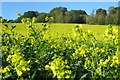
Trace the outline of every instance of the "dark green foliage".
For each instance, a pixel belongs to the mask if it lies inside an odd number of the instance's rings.
[[[37,21],[35,22],[39,22],[44,23],[45,21],[46,16],[47,18],[47,13],[39,13],[39,15],[37,17]]]
[[[34,17],[37,17],[39,13],[36,11],[26,11],[28,12],[24,12],[24,14],[19,16],[18,17],[15,21],[15,23],[21,23],[22,18],[30,18],[30,19]]]
[[[107,12],[105,9],[100,8],[96,10],[96,14],[93,13],[93,12],[88,16],[87,17],[86,23],[87,22],[89,24],[98,24],[102,25],[109,24],[113,24],[118,25],[119,23],[119,15],[120,7],[116,7],[110,6],[108,9],[108,15]]]
[[[21,23],[21,21],[23,17],[24,16],[22,16],[18,17],[15,21],[15,23]]]
[[[67,10],[67,8],[63,7],[55,7],[57,8],[52,9],[49,14],[50,16],[54,17],[55,24],[56,23],[64,23],[65,22],[65,18]]]
[[[24,18],[28,18],[32,19],[33,17],[37,17],[38,16],[38,12],[36,11],[28,11],[24,13],[23,16]]]
[[[6,22],[10,23],[14,23],[14,20],[9,20]]]
[[[4,19],[4,18],[0,16],[0,23],[6,23],[7,21],[7,19]]]
[[[84,16],[85,18],[87,14],[85,11],[81,10],[70,10],[72,11],[68,11],[66,14],[65,18],[65,22],[70,23],[85,23],[85,22],[84,18],[85,20]]]
[[[72,10],[68,11],[66,7],[60,7],[62,6],[54,8],[51,10],[49,10],[51,11],[47,13],[41,12],[40,13],[36,11],[30,11],[24,12],[24,14],[23,15],[17,14],[20,16],[15,20],[14,21],[12,20],[7,21],[10,23],[16,22],[14,23],[21,23],[21,19],[24,18],[28,18],[33,19],[31,18],[35,17],[37,18],[36,22],[39,23],[43,23],[47,22],[45,20],[46,17],[53,17],[54,19],[54,21],[52,22],[57,23],[80,23],[95,24],[105,25],[108,24],[113,24],[118,25],[120,23],[119,16],[120,7],[115,7],[111,6],[107,9],[109,10],[107,10],[100,8],[96,10],[96,11],[95,13],[94,9],[90,15],[86,15],[88,14],[83,10]],[[2,20],[5,22],[6,22],[6,19]],[[1,16],[0,19],[2,18]]]
[[[97,8],[96,15],[102,15],[100,14],[104,15],[107,15],[107,11],[105,9],[99,8],[98,10]]]

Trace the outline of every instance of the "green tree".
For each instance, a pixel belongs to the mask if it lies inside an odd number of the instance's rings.
[[[88,14],[83,10],[72,10],[70,11],[69,11],[66,13],[65,20],[66,23],[85,23],[86,22],[84,17]]]
[[[32,20],[33,17],[37,17],[38,16],[38,12],[36,11],[26,11],[28,12],[24,12],[23,17],[26,18],[31,18]]]
[[[111,14],[112,15],[116,13],[115,7],[111,6],[108,8],[109,14]]]
[[[93,13],[96,11],[93,10],[91,14],[86,17],[86,23],[89,24],[96,24],[96,15]]]
[[[14,23],[14,20],[9,20],[6,22],[10,23]]]
[[[104,9],[100,8],[96,10],[96,15],[102,15],[100,14],[107,15],[107,11]]]
[[[98,15],[97,18],[97,24],[104,25],[105,23],[105,15],[101,14],[102,15]]]
[[[0,16],[0,23],[7,23],[7,19],[4,19],[4,18]]]
[[[15,18],[15,23],[21,23],[22,18],[24,18],[23,15],[21,16],[16,19]]]
[[[98,24],[104,25],[105,23],[106,18],[105,20],[105,18],[107,14],[107,11],[104,9],[100,8],[96,10],[96,16],[97,24]]]
[[[108,16],[106,20],[108,24],[119,24],[119,15],[120,7],[116,7],[110,6],[108,9],[109,15],[108,13],[109,19]]]
[[[61,23],[65,22],[65,17],[67,10],[67,8],[63,7],[57,7],[55,8],[54,8],[50,11],[49,16],[54,17],[54,21],[57,23]]]
[[[2,17],[0,15],[0,24],[2,21]]]
[[[111,16],[109,13],[107,16],[106,14],[105,20],[105,24],[112,24],[113,22],[113,17],[115,16]]]
[[[41,12],[43,13],[39,13],[39,15],[37,17],[37,21],[35,22],[40,22],[44,23],[45,21],[46,16],[47,18],[47,13]]]

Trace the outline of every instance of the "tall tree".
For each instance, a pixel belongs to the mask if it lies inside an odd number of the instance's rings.
[[[47,13],[41,12],[43,13],[39,13],[39,15],[37,17],[37,22],[41,22],[44,23],[45,21],[46,16],[47,18]]]
[[[107,20],[105,18],[107,14],[107,11],[104,9],[100,8],[96,10],[96,14],[97,24],[105,24],[105,20]]]
[[[23,14],[22,16],[21,16],[14,20],[16,21],[13,22],[20,23],[21,23],[22,18],[24,18]]]
[[[27,18],[31,18],[36,17],[38,16],[38,12],[36,11],[26,11],[28,12],[24,12],[23,16]]]
[[[92,13],[86,17],[86,23],[89,24],[96,24],[96,15],[94,14],[95,10],[92,10]]]
[[[115,7],[111,6],[108,8],[108,10],[110,15],[112,15],[116,13]]]
[[[100,8],[96,10],[96,15],[102,15],[100,14],[104,15],[107,15],[107,11],[104,9]]]
[[[70,10],[72,11],[68,11],[66,14],[65,18],[65,22],[70,23],[85,23],[86,22],[84,17],[88,14],[83,10]]]
[[[54,17],[54,21],[57,23],[61,23],[65,22],[65,15],[67,11],[67,8],[65,7],[57,7],[53,9],[52,9],[49,14],[50,16]]]

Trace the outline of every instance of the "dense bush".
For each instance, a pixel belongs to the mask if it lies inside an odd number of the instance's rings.
[[[64,79],[62,78],[71,79],[89,79],[96,78],[94,79],[101,78],[120,78],[120,64],[119,59],[120,61],[120,55],[118,51],[118,30],[113,27],[109,25],[107,30],[106,30],[105,34],[97,35],[99,34],[94,34],[90,31],[82,31],[82,27],[80,26],[76,26],[72,35],[70,33],[69,35],[60,37],[52,38],[44,35],[47,34],[47,30],[48,28],[53,26],[51,26],[47,23],[43,24],[42,28],[37,27],[34,22],[35,22],[35,18],[31,19],[27,18],[23,18],[25,19],[22,19],[22,23],[26,25],[26,30],[27,28],[29,30],[29,34],[26,36],[13,32],[16,26],[12,26],[4,24],[6,26],[3,28],[2,35],[2,52],[3,58],[2,56],[3,67],[2,65],[3,80],[8,79],[24,79],[35,80],[51,78]],[[49,20],[51,19],[46,19]]]

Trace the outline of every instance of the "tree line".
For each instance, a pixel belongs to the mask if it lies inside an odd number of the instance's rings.
[[[37,11],[31,11],[23,12],[25,13],[17,18],[18,19],[13,20],[9,20],[3,19],[4,18],[0,17],[1,20],[2,18],[3,22],[14,23],[21,23],[21,19],[24,18],[31,18],[36,17],[36,22],[39,23],[43,23],[47,22],[45,20],[46,17],[52,17],[54,18],[53,23],[81,23],[86,24],[84,23],[91,24],[102,24],[100,25],[109,24],[114,24],[118,25],[120,22],[119,20],[120,16],[119,18],[120,7],[115,7],[111,6],[107,9],[109,10],[106,10],[102,8],[96,9],[98,10],[93,10],[90,15],[87,14],[85,10],[72,10],[68,11],[66,7],[58,7],[52,9],[52,11],[51,9],[49,13],[41,12],[40,13]]]

